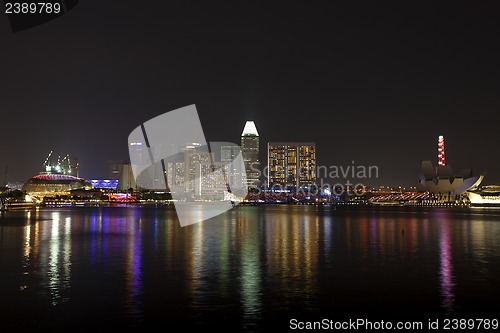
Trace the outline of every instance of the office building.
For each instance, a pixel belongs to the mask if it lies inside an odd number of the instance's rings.
[[[235,145],[233,146],[221,146],[221,162],[228,164],[226,177],[230,189],[241,189],[241,184],[243,184],[244,177],[244,172],[240,163],[236,160],[238,156],[241,152],[241,148]]]
[[[194,191],[195,196],[203,196],[204,199],[213,199],[224,200],[224,193],[228,191],[228,184],[226,176],[228,172],[228,164],[221,162],[201,162],[196,164],[196,171]]]
[[[259,184],[260,169],[259,154],[259,135],[256,128],[254,121],[247,121],[244,127],[241,137],[241,149],[245,166],[246,174],[246,178],[244,181],[247,187],[257,187]]]
[[[315,170],[316,166],[316,148],[314,142],[268,142],[268,186],[271,187],[275,186],[301,188],[299,187],[314,185],[316,178]]]

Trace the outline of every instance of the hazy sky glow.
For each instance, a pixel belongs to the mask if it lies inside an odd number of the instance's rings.
[[[316,141],[318,162],[322,165],[378,165],[380,176],[369,184],[415,185],[421,160],[437,161],[437,137],[444,134],[446,142],[446,161],[458,170],[464,168],[487,172],[484,184],[500,183],[500,157],[496,152],[500,97],[500,43],[500,3],[495,1],[476,3],[430,3],[368,1],[349,5],[339,1],[289,2],[271,6],[267,2],[247,1],[223,5],[210,2],[191,3],[114,1],[81,1],[69,14],[36,28],[12,34],[5,15],[0,14],[0,109],[1,113],[0,152],[1,181],[7,164],[9,181],[22,181],[39,172],[48,151],[77,156],[81,165],[81,176],[88,178],[107,177],[107,160],[128,159],[127,135],[140,124],[162,113],[196,103],[207,140],[238,142],[246,119],[254,120],[261,137],[261,151],[265,151],[267,141]]]

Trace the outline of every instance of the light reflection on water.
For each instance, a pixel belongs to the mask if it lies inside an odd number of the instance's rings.
[[[137,318],[142,318],[142,302],[141,298],[142,292],[142,250],[141,246],[142,240],[140,226],[141,228],[141,220],[137,224],[131,221],[127,221],[126,224],[133,224],[127,229],[130,231],[127,235],[128,240],[126,247],[127,254],[126,271],[126,282],[127,287],[126,290],[126,305],[125,303],[126,312],[130,317]]]
[[[255,329],[255,324],[259,321],[262,308],[262,288],[261,284],[262,275],[260,261],[261,257],[259,243],[259,235],[258,224],[250,222],[246,220],[242,221],[244,234],[241,249],[241,268],[240,289],[243,314],[243,327],[248,330]]]
[[[454,293],[455,279],[453,273],[453,265],[450,230],[450,221],[442,221],[442,226],[440,230],[440,266],[441,294],[443,298],[442,305],[446,310],[446,314],[449,316],[454,313],[454,300],[455,296]]]
[[[0,267],[2,272],[0,289],[5,289],[6,300],[21,313],[25,308],[40,307],[47,316],[32,325],[52,326],[51,318],[58,317],[58,325],[71,325],[74,319],[139,326],[165,319],[199,325],[210,323],[233,325],[247,331],[254,331],[293,315],[314,318],[322,316],[363,314],[368,316],[386,312],[402,315],[420,313],[448,316],[464,315],[479,308],[498,310],[496,296],[500,291],[496,282],[500,277],[500,218],[495,214],[441,209],[403,210],[350,210],[311,206],[270,206],[266,207],[239,207],[211,220],[181,228],[173,210],[130,207],[44,209],[3,213],[0,219]],[[13,316],[7,319],[14,323],[22,318]]]

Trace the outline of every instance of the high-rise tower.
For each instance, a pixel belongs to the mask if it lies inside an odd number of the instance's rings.
[[[268,142],[268,187],[279,186],[291,186],[297,189],[302,186],[307,186],[315,184],[316,178],[315,170],[316,166],[316,147],[314,142]]]
[[[259,135],[256,128],[254,121],[247,121],[244,127],[241,137],[241,150],[246,172],[246,182],[247,187],[257,187],[259,184],[260,167],[259,158]]]
[[[438,166],[444,166],[446,165],[445,160],[445,154],[444,139],[444,135],[443,137],[442,135],[438,137]]]

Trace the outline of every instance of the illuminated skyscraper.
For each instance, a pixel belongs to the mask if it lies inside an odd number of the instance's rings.
[[[315,184],[316,151],[314,142],[268,142],[268,186],[291,186],[297,188],[304,186]]]
[[[167,186],[162,162],[151,163],[151,161],[160,156],[164,156],[163,152],[165,148],[162,144],[156,144],[149,147],[145,143],[137,141],[137,142],[129,142],[129,153],[133,154],[134,158],[133,164],[143,170],[138,174],[134,174],[136,187],[144,189],[165,190]]]
[[[196,174],[194,184],[194,192],[196,196],[204,196],[205,199],[211,198],[220,200],[224,199],[224,194],[228,189],[228,184],[226,176],[228,173],[228,164],[221,162],[198,162],[196,168]]]
[[[248,187],[257,187],[259,184],[260,165],[259,158],[259,135],[256,128],[254,121],[247,121],[244,127],[241,138],[241,149],[246,172],[246,180],[245,182]]]
[[[112,160],[108,161],[108,179],[118,179],[119,177],[120,170],[123,164],[125,164],[125,161],[117,160]]]
[[[124,163],[118,166],[118,184],[117,189],[126,191],[132,188],[133,189],[137,188],[137,185],[134,177],[132,168],[130,163]]]
[[[196,171],[201,163],[208,163],[209,166],[214,159],[213,154],[208,152],[208,147],[203,146],[199,143],[190,143],[180,150],[184,153],[184,186],[187,191],[192,191],[195,189]]]
[[[234,163],[230,165],[227,169],[227,181],[229,185],[230,189],[237,187],[241,187],[243,180],[243,176],[241,168],[241,164]],[[221,146],[221,162],[228,164],[235,160],[241,152],[241,148],[235,145],[231,146]]]
[[[443,137],[442,135],[438,137],[438,166],[444,166],[446,165],[445,160],[445,154],[444,139],[444,135]]]

